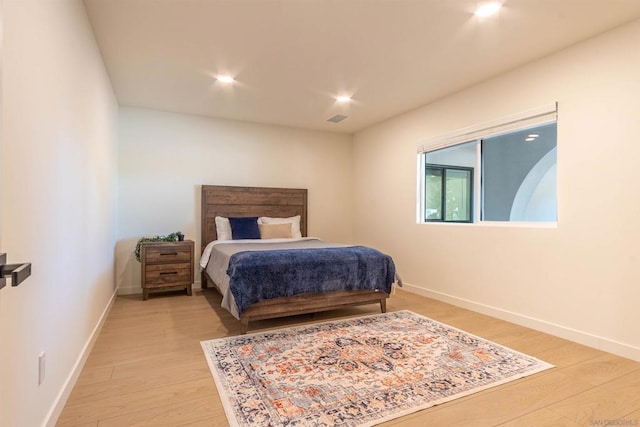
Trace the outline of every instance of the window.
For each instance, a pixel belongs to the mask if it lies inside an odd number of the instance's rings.
[[[557,222],[556,158],[557,140],[556,105],[532,112],[526,113],[485,126],[477,126],[440,139],[431,144],[426,143],[419,148],[420,188],[418,222],[490,222]]]
[[[427,164],[425,171],[426,202],[425,221],[464,222],[471,222],[473,215],[472,209],[473,197],[473,168]]]

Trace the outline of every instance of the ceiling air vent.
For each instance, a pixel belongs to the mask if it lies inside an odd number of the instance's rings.
[[[338,123],[348,118],[348,116],[340,115],[341,114],[337,114],[327,120],[329,122]]]

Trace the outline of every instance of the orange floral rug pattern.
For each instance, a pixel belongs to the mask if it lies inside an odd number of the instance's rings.
[[[549,364],[409,311],[401,311],[364,317],[327,322],[253,334],[205,341],[201,343],[222,400],[231,426],[370,426],[550,368]]]

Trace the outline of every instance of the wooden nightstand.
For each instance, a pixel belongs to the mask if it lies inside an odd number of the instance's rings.
[[[179,289],[186,289],[188,295],[192,295],[192,285],[194,281],[194,242],[190,240],[185,241],[167,242],[149,242],[141,244],[142,274],[142,279],[141,284],[143,292],[143,301],[148,299],[149,291],[154,290]]]

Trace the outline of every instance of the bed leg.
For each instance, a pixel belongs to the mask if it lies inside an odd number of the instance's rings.
[[[249,320],[245,318],[241,319],[241,334],[244,335],[247,333],[248,329]]]
[[[208,285],[206,275],[203,271],[201,274],[201,289],[207,289],[208,287]]]
[[[386,300],[387,299],[384,298],[380,299],[380,303],[381,311],[382,313],[386,313]]]

